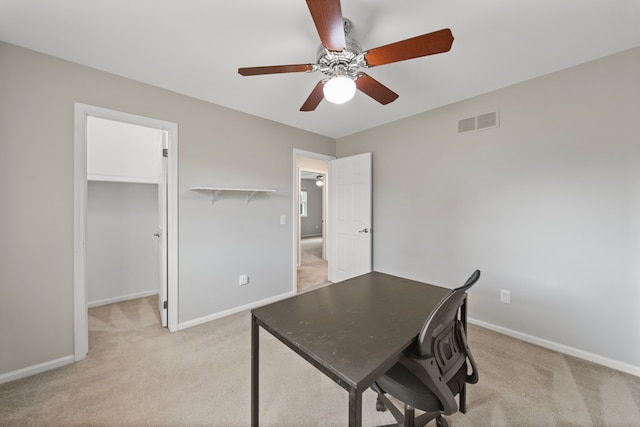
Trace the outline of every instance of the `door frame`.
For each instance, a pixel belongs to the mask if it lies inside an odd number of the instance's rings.
[[[299,210],[300,198],[300,170],[310,170],[307,168],[300,168],[298,162],[298,158],[303,157],[317,160],[330,161],[336,159],[336,156],[327,155],[293,148],[293,182],[292,199],[293,203],[292,212],[292,246],[293,250],[292,259],[292,282],[293,286],[292,291],[297,294],[297,270],[299,257],[298,252],[299,252],[300,228]],[[325,241],[325,245],[328,237],[330,224],[329,225],[328,214],[324,226],[323,234]],[[325,202],[323,209],[327,209],[328,197],[323,197],[323,202]],[[322,173],[326,176],[327,183],[330,179],[328,167],[327,171]],[[323,190],[323,194],[328,194],[328,187],[326,182],[325,185],[326,189]],[[326,246],[328,252],[330,246]],[[329,258],[327,252],[327,259]]]
[[[158,294],[158,308],[160,313],[161,325],[168,328],[168,249],[167,245],[168,241],[168,235],[167,231],[168,225],[168,160],[168,132],[163,130],[160,159],[160,174],[158,178],[158,228],[157,237],[159,261]]]
[[[85,359],[88,352],[88,316],[86,278],[86,239],[87,203],[87,120],[89,116],[132,124],[166,131],[168,138],[167,197],[167,232],[170,237],[167,247],[168,266],[168,327],[171,332],[178,331],[178,160],[178,124],[174,123],[76,102],[74,106],[74,357],[76,361]]]

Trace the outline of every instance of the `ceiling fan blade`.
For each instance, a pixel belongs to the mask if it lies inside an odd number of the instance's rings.
[[[369,50],[364,57],[368,66],[376,66],[445,52],[450,50],[454,39],[450,29],[446,28],[438,31],[411,38]]]
[[[323,88],[325,81],[321,79],[315,87],[305,102],[299,110],[306,112],[315,110],[319,104],[324,98]]]
[[[307,0],[307,4],[319,35],[323,46],[332,51],[341,51],[345,49],[346,43],[343,19],[340,2],[339,0]]]
[[[312,64],[297,64],[295,65],[265,66],[257,67],[247,67],[238,69],[238,73],[244,76],[260,75],[269,74],[285,73],[300,72],[310,72],[315,70]]]
[[[373,78],[364,73],[358,73],[358,77],[355,82],[357,89],[384,105],[391,103],[400,96]]]

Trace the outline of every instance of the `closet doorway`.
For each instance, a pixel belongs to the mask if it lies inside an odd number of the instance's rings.
[[[87,297],[88,308],[156,295],[163,299],[166,294],[166,274],[162,274],[166,267],[166,257],[162,252],[167,246],[160,242],[166,221],[161,215],[166,216],[166,197],[160,191],[167,191],[163,174],[162,153],[166,139],[166,131],[97,117],[88,117],[87,122]],[[158,302],[157,307],[162,326],[166,326],[166,317]]]
[[[168,326],[171,332],[177,329],[177,124],[82,104],[75,103],[75,143],[74,322],[75,360],[84,360],[88,351],[88,307],[102,305],[157,294],[157,307],[160,326]]]

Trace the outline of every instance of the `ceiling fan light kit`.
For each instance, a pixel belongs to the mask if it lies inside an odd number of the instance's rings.
[[[313,111],[325,97],[329,102],[340,104],[347,102],[355,96],[357,89],[384,105],[388,104],[398,98],[397,94],[361,70],[381,65],[450,51],[454,39],[450,29],[444,29],[365,51],[361,49],[360,44],[354,39],[348,36],[352,26],[351,21],[342,17],[340,0],[306,0],[310,12],[322,43],[317,52],[317,64],[301,64],[239,68],[238,73],[244,76],[296,72],[312,72],[319,71],[329,77],[318,82],[299,111]]]
[[[351,100],[355,96],[356,90],[356,85],[353,79],[344,75],[337,75],[331,78],[324,84],[323,89],[324,98],[331,103],[342,104]]]

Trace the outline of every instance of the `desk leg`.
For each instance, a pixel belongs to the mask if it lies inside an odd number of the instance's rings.
[[[349,427],[362,427],[362,394],[356,390],[350,390],[349,393]]]
[[[464,328],[465,334],[467,333],[467,296],[465,295],[463,302],[460,308],[460,319]],[[459,393],[459,409],[461,413],[466,413],[466,381],[462,387]]]
[[[259,326],[254,316],[252,314],[251,339],[251,427],[258,427],[259,403]]]

